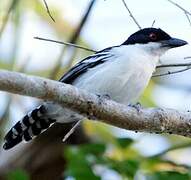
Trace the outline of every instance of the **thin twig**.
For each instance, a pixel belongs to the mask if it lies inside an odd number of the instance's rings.
[[[51,12],[50,11],[47,3],[46,0],[43,0],[45,6],[48,14],[50,18],[51,18],[54,23],[55,21],[55,20],[51,14]]]
[[[80,124],[82,120],[80,120],[75,123],[75,124],[64,137],[62,141],[65,142],[71,135],[71,133],[72,135],[75,130]]]
[[[91,0],[87,7],[87,9],[86,9],[84,14],[78,26],[75,31],[72,35],[69,42],[72,43],[76,43],[78,39],[78,37],[79,37],[82,30],[90,15],[91,11],[92,11],[95,4],[96,0]],[[65,66],[66,69],[69,69],[72,65],[74,58],[76,54],[76,49],[72,49],[73,52],[72,53],[71,57],[67,60],[67,64]],[[59,68],[61,67],[59,66],[58,66]]]
[[[171,0],[166,0],[168,1],[172,4],[176,6],[183,11],[191,16],[191,13],[187,10],[183,8],[183,7],[176,3]]]
[[[89,17],[92,10],[95,4],[96,0],[91,0],[87,7],[87,9],[86,9],[84,14],[78,26],[75,31],[72,35],[70,39],[70,43],[75,43],[79,36],[82,30],[82,29],[84,26]]]
[[[156,20],[153,20],[151,27],[154,27]]]
[[[130,16],[135,23],[138,27],[140,29],[142,29],[135,17],[134,17],[132,13],[128,7],[125,1],[126,0],[122,0],[123,3],[125,7],[129,13]]]
[[[187,67],[187,68],[180,70],[173,71],[169,71],[166,73],[158,74],[151,76],[154,77],[159,77],[163,76],[170,75],[182,72],[186,71],[191,69],[191,67]]]
[[[191,22],[190,18],[186,12],[185,11],[185,15],[191,27]]]
[[[184,59],[190,59],[191,57],[191,56],[186,56],[188,57],[184,57]]]
[[[34,39],[36,39],[46,41],[52,42],[60,44],[65,44],[63,45],[75,47],[81,49],[92,52],[97,52],[95,50],[91,49],[78,45],[71,43],[59,41],[51,39],[44,38],[40,37],[34,37]]]
[[[86,8],[85,13],[82,18],[79,24],[74,32],[68,41],[68,42],[73,44],[77,41],[80,34],[85,24],[96,1],[97,0],[91,0],[89,4],[88,5],[87,10]],[[52,69],[51,73],[50,74],[50,78],[52,79],[56,79],[61,66],[63,57],[67,49],[67,47],[63,47],[60,54],[57,59],[55,65]],[[72,64],[72,60],[74,59],[73,57],[76,52],[76,49],[71,49],[71,56],[72,56],[71,58],[67,60],[66,69],[70,68]]]
[[[191,66],[191,62],[187,62],[189,63],[179,63],[169,64],[165,64],[159,65],[155,68],[159,68],[172,67],[180,67],[187,66]]]
[[[187,19],[190,25],[191,25],[191,21],[188,15],[190,15],[191,17],[191,13],[187,10],[178,4],[171,0],[166,0],[169,2],[174,5],[180,9],[184,12]]]

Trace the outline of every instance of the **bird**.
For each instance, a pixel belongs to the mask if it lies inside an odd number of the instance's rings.
[[[153,28],[145,28],[138,31],[129,36],[122,44],[106,48],[91,55],[80,61],[61,77],[59,81],[65,83],[70,84],[76,87],[98,95],[108,95],[112,100],[125,105],[129,105],[137,100],[147,86],[158,63],[161,56],[170,49],[182,46],[188,44],[186,41],[172,37],[160,28]],[[51,101],[46,101],[39,106],[28,113],[9,130],[5,137],[3,148],[7,150],[12,148],[24,140],[28,142],[49,128],[53,123],[65,123],[78,121],[84,118],[82,115],[78,114]]]

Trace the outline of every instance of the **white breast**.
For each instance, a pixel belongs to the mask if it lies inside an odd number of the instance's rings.
[[[106,62],[95,67],[89,70],[80,77],[74,81],[74,85],[80,88],[85,89],[90,92],[98,94],[106,94],[110,96],[114,100],[121,103],[128,104],[137,99],[143,91],[147,85],[150,79],[158,61],[159,57],[145,52],[142,48],[134,46],[119,46],[121,47],[116,47],[111,51],[115,55],[111,59]]]

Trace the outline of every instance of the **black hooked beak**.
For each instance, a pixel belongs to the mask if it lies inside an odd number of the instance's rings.
[[[171,38],[168,40],[161,41],[162,45],[162,47],[166,47],[173,48],[183,46],[189,43],[185,41],[180,39],[175,38]]]

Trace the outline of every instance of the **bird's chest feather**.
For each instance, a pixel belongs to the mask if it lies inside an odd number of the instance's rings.
[[[154,60],[156,60],[151,58],[153,57],[145,56],[134,57],[132,55],[132,58],[127,60],[127,62],[119,62],[119,65],[116,65],[116,72],[111,74],[110,78],[112,79],[111,76],[113,76],[113,80],[109,81],[108,86],[108,92],[110,91],[112,98],[117,101],[121,103],[127,104],[131,103],[137,99],[146,87],[147,86],[150,79],[154,70],[155,70],[155,63],[150,61]],[[124,60],[121,61],[125,61],[125,58]]]
[[[75,85],[78,87],[97,94],[107,94],[114,100],[121,103],[127,104],[131,102],[139,96],[141,92],[145,89],[150,79],[155,68],[155,63],[151,62],[151,57],[145,55],[139,56],[141,55],[131,55],[131,58],[125,56],[116,56],[113,60],[105,62],[97,67],[91,69],[80,78],[80,79],[76,81]]]

